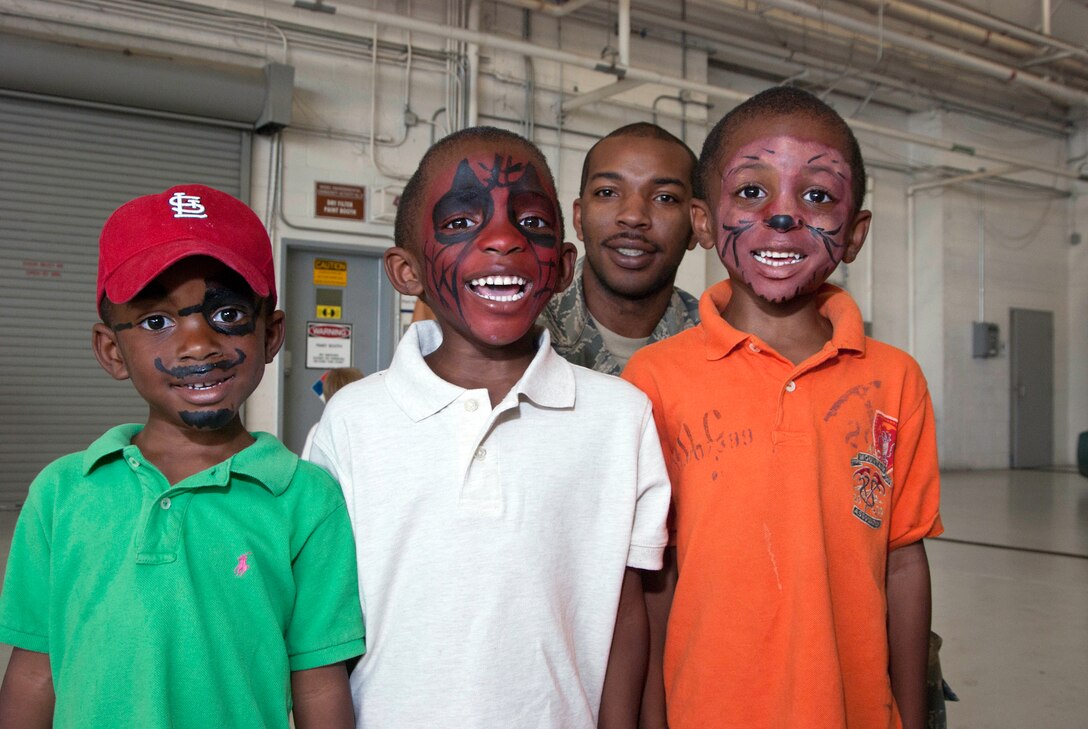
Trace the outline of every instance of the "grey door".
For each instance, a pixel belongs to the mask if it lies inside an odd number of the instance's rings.
[[[1053,312],[1022,309],[1010,309],[1010,381],[1011,387],[1010,466],[1014,468],[1032,468],[1052,465],[1053,443]]]
[[[283,441],[292,451],[300,452],[311,427],[320,418],[324,404],[315,387],[327,370],[337,366],[353,366],[367,375],[389,366],[396,341],[396,293],[385,276],[380,253],[301,240],[286,240],[286,258],[283,308],[288,318],[283,371]]]

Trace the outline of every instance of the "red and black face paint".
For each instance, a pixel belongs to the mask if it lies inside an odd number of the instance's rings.
[[[559,248],[558,214],[554,193],[533,162],[490,152],[485,155],[468,156],[457,163],[446,189],[437,194],[431,210],[431,224],[423,243],[424,283],[436,312],[446,311],[462,321],[466,319],[466,302],[476,296],[494,304],[517,302],[528,296],[526,312],[534,318],[555,290],[558,282]],[[441,179],[435,179],[436,186],[443,186]]]

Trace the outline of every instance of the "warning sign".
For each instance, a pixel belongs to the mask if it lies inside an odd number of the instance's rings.
[[[344,219],[365,220],[365,187],[322,182],[315,182],[315,212],[317,216]]]
[[[335,286],[346,287],[348,280],[348,266],[347,261],[330,259],[314,258],[313,283],[320,286]]]
[[[307,322],[306,359],[306,367],[312,369],[324,369],[352,366],[352,324],[331,324],[319,322]]]

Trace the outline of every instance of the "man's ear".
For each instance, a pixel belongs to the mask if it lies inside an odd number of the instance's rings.
[[[693,241],[706,249],[714,249],[716,245],[716,235],[713,229],[713,218],[705,201],[698,199],[692,199],[690,212],[693,234]],[[693,244],[689,250],[694,248]]]
[[[555,292],[557,294],[563,291],[570,285],[573,280],[577,255],[577,248],[571,243],[565,241],[560,244],[560,257],[558,265],[558,274]]]
[[[97,360],[102,368],[112,377],[117,380],[124,380],[130,378],[117,338],[117,333],[104,323],[95,323],[92,329],[92,349]]]
[[[843,256],[842,261],[848,264],[855,260],[863,245],[867,236],[870,226],[872,218],[872,213],[866,209],[858,212],[854,219],[846,241],[846,249]]]
[[[580,197],[573,200],[573,226],[578,239],[584,242],[584,239],[581,222],[581,202]]]
[[[265,363],[270,364],[284,343],[285,333],[285,313],[280,310],[275,310],[268,316],[266,324],[265,349]]]
[[[415,252],[404,247],[394,246],[387,249],[383,256],[383,263],[387,277],[398,292],[402,294],[420,297],[423,293],[424,289],[421,279],[421,267]]]

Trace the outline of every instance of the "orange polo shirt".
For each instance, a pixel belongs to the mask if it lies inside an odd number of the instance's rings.
[[[861,315],[848,293],[827,284],[818,292],[819,312],[833,324],[832,340],[803,363],[795,366],[756,337],[731,327],[720,315],[732,293],[727,280],[709,289],[700,300],[701,325],[637,352],[622,375],[649,395],[673,486],[673,521],[679,576],[668,626],[664,668],[670,729],[783,728],[885,729],[901,727],[889,683],[885,580],[888,551],[941,533],[938,466],[932,406],[924,377],[915,361],[902,351],[864,336]]]

